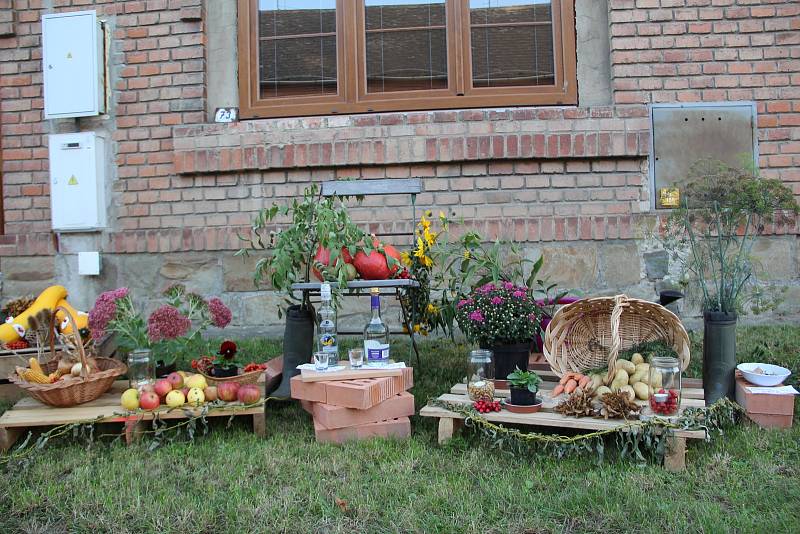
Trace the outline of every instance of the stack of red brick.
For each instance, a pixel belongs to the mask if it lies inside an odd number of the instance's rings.
[[[763,428],[792,428],[795,400],[792,394],[783,394],[755,393],[748,389],[758,387],[745,380],[737,370],[736,379],[736,401],[744,408],[748,418]]]
[[[413,368],[405,368],[399,376],[350,380],[336,380],[313,382],[304,382],[299,374],[291,379],[291,394],[293,398],[300,400],[303,406],[313,417],[317,441],[342,443],[349,440],[360,440],[378,436],[404,438],[410,436],[411,429],[409,416],[414,414],[414,396],[407,392],[413,385]]]

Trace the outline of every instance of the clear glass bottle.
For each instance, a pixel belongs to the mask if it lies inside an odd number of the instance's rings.
[[[389,329],[385,322],[381,320],[380,305],[380,292],[379,288],[373,288],[370,290],[371,298],[371,306],[372,316],[364,330],[364,349],[368,365],[386,365],[389,361],[390,356],[389,335]]]
[[[468,366],[468,377],[467,389],[470,400],[475,401],[483,400],[486,401],[492,401],[494,397],[494,363],[492,357],[492,351],[483,349],[478,349],[470,351]]]
[[[649,405],[652,415],[659,416],[674,416],[678,414],[681,401],[681,368],[679,360],[673,357],[655,357],[651,359],[649,375],[650,394]]]
[[[337,329],[336,312],[332,302],[330,284],[323,283],[320,290],[321,304],[318,313],[319,317],[318,336],[318,350],[328,354],[329,366],[338,366],[339,360],[337,338]]]
[[[155,369],[154,362],[150,349],[135,349],[128,353],[127,364],[128,368],[127,373],[129,379],[130,387],[141,390],[144,386],[155,384]]]

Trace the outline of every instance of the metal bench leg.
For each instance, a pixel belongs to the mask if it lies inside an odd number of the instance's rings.
[[[400,303],[401,309],[404,325],[408,333],[410,339],[411,345],[413,351],[416,356],[417,367],[421,373],[422,371],[421,364],[421,360],[417,344],[414,335],[413,331],[412,326],[409,322],[408,311],[401,296],[398,291],[397,297]]]

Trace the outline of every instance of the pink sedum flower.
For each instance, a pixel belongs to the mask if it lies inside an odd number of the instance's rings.
[[[213,325],[219,328],[224,328],[232,321],[232,312],[219,298],[215,297],[208,300],[208,309],[211,316],[211,321]]]
[[[148,337],[151,342],[157,342],[163,340],[174,339],[182,336],[186,334],[191,326],[191,321],[183,315],[175,307],[168,305],[163,305],[154,311],[148,319],[147,325]]]
[[[93,307],[89,312],[88,325],[94,339],[101,339],[104,335],[109,322],[115,318],[117,309],[116,300],[129,296],[129,288],[123,287],[104,292],[97,298]]]

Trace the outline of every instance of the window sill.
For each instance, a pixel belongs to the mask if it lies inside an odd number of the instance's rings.
[[[230,124],[213,124],[176,128],[174,146],[175,169],[178,174],[218,173],[248,170],[401,164],[534,158],[547,159],[646,157],[648,148],[649,135],[646,105],[581,108],[571,106],[557,107],[434,111],[278,119],[259,119]]]

